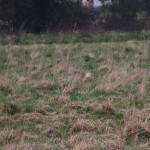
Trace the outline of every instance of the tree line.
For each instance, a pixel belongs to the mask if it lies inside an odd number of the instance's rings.
[[[149,28],[150,4],[150,0],[98,0],[102,3],[101,7],[95,8],[94,7],[86,8],[82,6],[82,0],[21,0],[0,0],[0,30],[6,32],[19,32],[23,31],[39,33],[42,32],[49,32],[53,31],[60,32],[60,31],[73,29],[75,27],[79,29],[87,28],[93,26],[101,27],[109,29],[116,29],[123,28],[134,29]],[[94,0],[86,0],[93,5]],[[127,25],[127,27],[124,26]]]

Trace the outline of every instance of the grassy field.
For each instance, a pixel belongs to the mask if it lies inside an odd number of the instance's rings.
[[[88,33],[80,34],[53,34],[37,35],[27,34],[15,36],[8,36],[0,39],[0,149],[5,150],[98,150],[150,150],[150,32],[133,32],[131,33],[118,33],[93,35]],[[89,71],[92,75],[89,80],[85,80],[85,76]]]

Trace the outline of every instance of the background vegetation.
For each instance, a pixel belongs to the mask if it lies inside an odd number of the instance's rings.
[[[58,32],[65,31],[71,31],[75,26],[77,30],[85,30],[92,31],[98,31],[95,29],[101,29],[113,30],[111,29],[136,30],[145,29],[149,28],[150,4],[149,0],[107,0],[100,0],[102,4],[101,7],[96,8],[90,7],[82,7],[82,0],[26,0],[22,1],[18,0],[0,0],[0,25],[1,31],[6,32],[6,31],[10,33],[13,32],[19,32],[23,31],[39,33],[41,32],[52,31]],[[94,2],[89,0],[89,4]]]

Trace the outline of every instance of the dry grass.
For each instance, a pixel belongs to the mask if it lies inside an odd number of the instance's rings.
[[[87,134],[87,132],[83,132],[85,133],[81,132],[79,133],[78,133],[74,135],[73,135],[64,143],[64,147],[70,148],[77,147],[75,146],[79,145],[83,143],[88,143],[86,144],[90,143],[94,143],[92,144],[97,143],[97,141],[93,136],[92,138],[90,134]]]
[[[42,136],[45,136],[50,138],[53,137],[61,137],[61,135],[57,130],[53,129],[49,129],[51,128],[48,129],[42,133]]]
[[[76,146],[73,150],[96,150],[96,146],[89,143],[81,143],[81,144]]]
[[[22,134],[21,130],[17,130],[11,129],[12,130],[5,129],[5,130],[0,132],[0,144],[2,145],[10,143],[19,143],[20,139],[21,141]]]
[[[55,97],[50,97],[50,101],[58,104],[65,104],[69,101],[69,97],[67,96],[53,96]]]
[[[109,114],[114,113],[114,109],[112,107],[110,103],[106,102],[102,104],[101,103],[100,110],[101,112]]]
[[[36,150],[31,144],[25,143],[21,143],[19,144],[14,144],[6,145],[6,146],[1,149],[3,150]]]
[[[96,125],[92,122],[88,120],[79,120],[79,121],[75,123],[73,127],[70,129],[70,133],[72,134],[83,131],[95,131],[97,129]]]
[[[122,137],[124,137],[126,141],[133,142],[131,143],[136,143],[136,142],[150,139],[150,130],[149,125],[147,121],[147,118],[141,118],[140,111],[136,111],[136,110],[137,109],[133,108],[125,115],[124,120],[124,127],[122,131]]]
[[[55,83],[47,81],[43,81],[39,83],[37,83],[31,88],[40,89],[45,89],[49,90],[53,88],[54,88],[55,84]]]

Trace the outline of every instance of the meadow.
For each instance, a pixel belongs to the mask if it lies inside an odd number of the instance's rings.
[[[116,33],[100,34],[91,34],[87,33],[77,34],[45,34],[37,35],[31,34],[11,35],[0,38],[0,149],[3,150],[94,150],[150,150],[150,31],[145,32]],[[91,79],[83,81],[85,74],[91,72]]]

